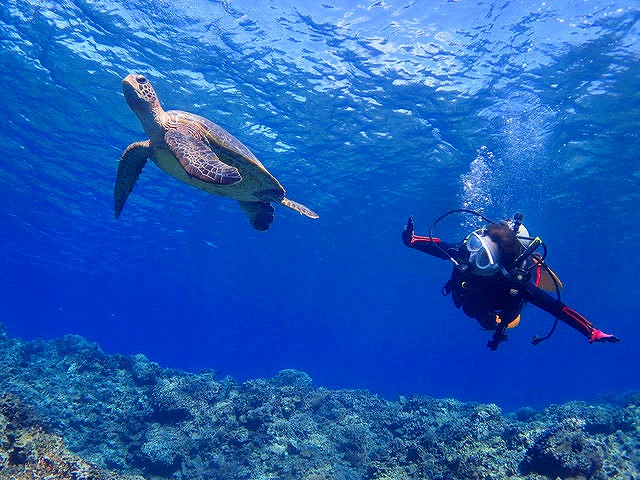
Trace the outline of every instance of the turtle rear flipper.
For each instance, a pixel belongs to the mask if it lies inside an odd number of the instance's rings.
[[[242,177],[237,169],[221,161],[217,155],[211,150],[207,144],[195,138],[187,132],[180,131],[185,127],[178,126],[177,128],[169,130],[165,135],[165,141],[170,151],[176,158],[180,164],[188,174],[204,182],[222,185],[232,185],[241,181]]]
[[[319,215],[304,205],[302,204],[286,198],[282,198],[280,202],[281,204],[299,212],[301,214],[314,219],[319,218]]]
[[[243,201],[237,200],[240,206],[248,217],[251,224],[256,230],[264,231],[268,230],[270,225],[274,219],[274,207],[268,202],[259,202]]]
[[[147,160],[151,155],[150,140],[133,143],[127,147],[119,162],[116,182],[114,190],[114,206],[116,219],[118,218],[128,197],[132,190]]]

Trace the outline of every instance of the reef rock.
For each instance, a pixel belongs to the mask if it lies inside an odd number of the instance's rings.
[[[606,448],[602,441],[587,435],[584,429],[585,421],[574,418],[564,419],[559,425],[554,425],[537,438],[533,446],[529,448],[521,466],[524,473],[537,473],[555,478],[580,477],[590,478],[601,469],[604,463],[605,452]]]
[[[85,461],[65,448],[64,443],[60,437],[47,433],[38,422],[31,409],[22,403],[16,396],[7,393],[0,395],[0,478],[5,479],[26,480],[30,479],[69,480],[145,480],[141,477],[122,475],[106,471]]]

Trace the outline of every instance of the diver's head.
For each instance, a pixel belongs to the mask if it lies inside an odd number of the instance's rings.
[[[469,253],[469,259],[468,261],[473,273],[480,275],[490,276],[498,272],[504,267],[509,267],[513,263],[520,253],[521,245],[512,228],[504,224],[490,224],[486,228],[474,232],[469,235],[464,243]]]

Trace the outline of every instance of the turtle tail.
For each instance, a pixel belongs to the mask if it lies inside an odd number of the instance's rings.
[[[280,201],[281,204],[294,210],[295,210],[301,214],[314,219],[319,218],[319,215],[304,205],[286,198],[282,198]]]

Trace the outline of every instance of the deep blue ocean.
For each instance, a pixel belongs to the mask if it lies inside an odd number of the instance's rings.
[[[319,387],[367,389],[388,399],[417,394],[496,403],[507,410],[620,393],[640,388],[640,249],[640,1],[327,0],[323,2],[279,0],[3,1],[0,6],[0,276],[0,318],[11,336],[32,339],[78,334],[98,343],[106,353],[143,354],[160,365],[196,372],[209,368],[242,382],[292,368],[306,371]],[[456,208],[474,208],[497,220],[521,211],[529,231],[545,240],[548,261],[565,285],[561,298],[600,328],[623,339],[619,344],[593,344],[561,322],[550,340],[533,347],[531,337],[548,333],[554,318],[528,304],[521,323],[495,353],[485,347],[490,336],[441,294],[452,264],[404,247],[399,236],[409,214],[415,217],[417,234],[426,234],[435,217]],[[131,72],[143,74],[153,83],[164,107],[197,113],[221,125],[248,146],[287,190],[287,196],[314,209],[321,217],[313,221],[279,205],[269,232],[254,231],[235,201],[201,192],[166,175],[150,162],[145,168],[118,221],[113,216],[113,190],[119,157],[129,144],[147,137],[123,98],[121,79]],[[454,215],[437,226],[437,237],[458,241],[478,222]]]

